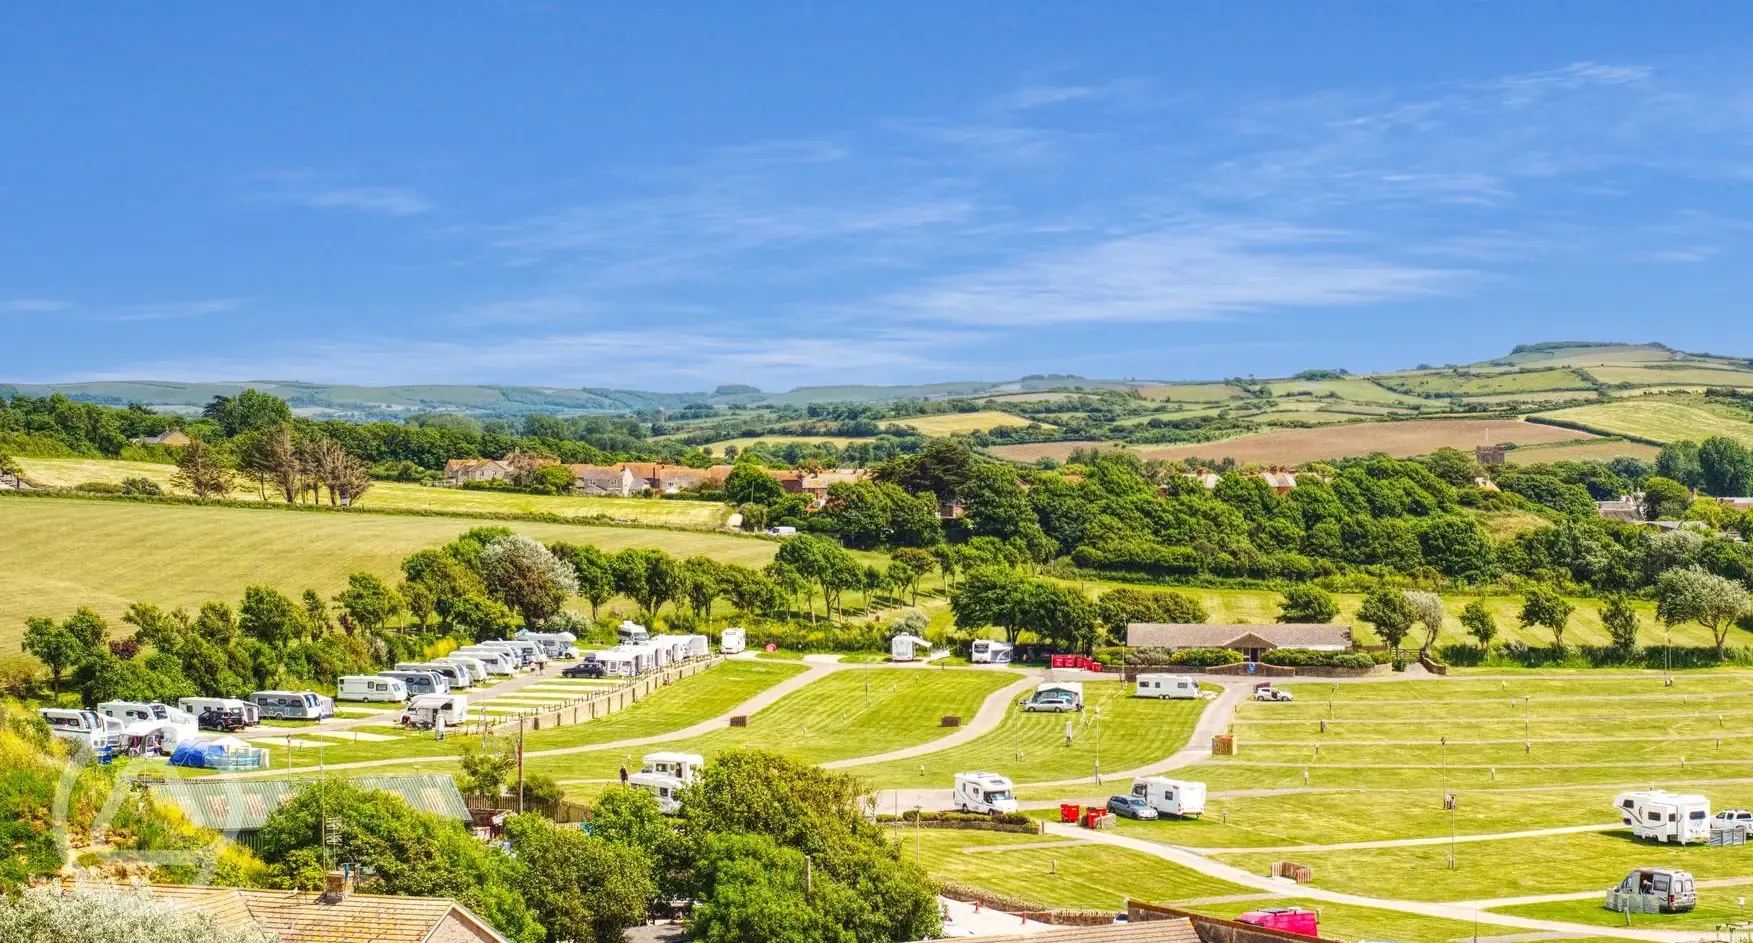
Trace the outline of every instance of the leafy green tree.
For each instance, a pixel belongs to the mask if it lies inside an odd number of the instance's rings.
[[[481,573],[489,594],[520,614],[527,624],[536,624],[561,610],[566,602],[578,589],[575,572],[571,564],[560,560],[539,542],[521,535],[495,538],[484,547],[481,558]]]
[[[1676,482],[1687,488],[1698,487],[1703,484],[1700,449],[1699,443],[1690,441],[1679,441],[1664,445],[1658,454],[1653,475]]]
[[[1451,485],[1458,487],[1472,486],[1477,478],[1483,474],[1483,470],[1473,456],[1452,447],[1443,447],[1438,449],[1425,459],[1425,463],[1436,476]]]
[[[616,590],[634,600],[644,614],[654,618],[664,604],[681,597],[684,581],[680,567],[672,557],[660,550],[630,548],[619,552],[612,557]]]
[[[484,742],[480,745],[465,745],[459,763],[462,773],[458,780],[459,787],[468,795],[495,798],[500,796],[516,768],[517,762],[516,755],[509,743],[494,749],[492,744]]]
[[[1713,436],[1700,443],[1698,455],[1701,491],[1714,496],[1742,496],[1753,493],[1753,452],[1735,440],[1722,436]]]
[[[388,585],[374,575],[367,573],[352,573],[348,579],[348,588],[337,596],[336,600],[354,624],[367,631],[378,631],[403,609],[403,601]]]
[[[1488,608],[1482,600],[1475,599],[1469,602],[1460,615],[1460,622],[1468,634],[1477,641],[1481,649],[1489,651],[1492,642],[1498,633],[1498,629],[1495,619]]]
[[[235,437],[252,431],[269,429],[292,420],[292,415],[288,404],[280,398],[252,389],[245,389],[235,397],[217,396],[203,408],[203,416],[218,423],[227,437]]]
[[[1096,602],[1097,617],[1112,638],[1123,639],[1127,626],[1136,623],[1202,623],[1209,617],[1205,607],[1195,598],[1179,592],[1146,590],[1123,587],[1105,592]]]
[[[745,461],[735,465],[725,480],[725,492],[727,500],[734,504],[745,504],[770,505],[779,499],[784,493],[781,483],[754,463]]]
[[[274,589],[263,586],[248,586],[245,590],[239,613],[239,629],[244,635],[271,645],[285,645],[308,634],[304,624],[304,613],[293,601]]]
[[[1642,508],[1647,520],[1670,520],[1683,519],[1692,501],[1692,493],[1686,484],[1664,477],[1650,477],[1643,482]]]
[[[1376,635],[1389,647],[1390,653],[1398,650],[1417,618],[1417,613],[1402,591],[1379,587],[1367,594],[1358,612],[1358,619],[1372,626]]]
[[[905,577],[905,583],[899,587],[910,591],[912,604],[917,605],[920,581],[937,567],[937,559],[927,550],[915,547],[902,547],[892,554],[892,567],[900,568],[897,572]]]
[[[480,594],[470,594],[453,601],[447,618],[454,627],[477,640],[509,638],[522,624],[521,618],[500,602]]]
[[[1613,594],[1608,596],[1601,612],[1601,619],[1615,648],[1628,655],[1635,654],[1638,648],[1640,620],[1628,597],[1624,594]]]
[[[611,600],[616,593],[612,559],[599,548],[593,545],[577,545],[566,543],[549,544],[550,552],[573,567],[578,593],[590,602],[592,620],[598,617],[600,606]]]
[[[1408,590],[1403,592],[1407,600],[1411,604],[1415,614],[1415,623],[1423,627],[1427,633],[1420,649],[1421,656],[1427,656],[1441,630],[1445,617],[1442,601],[1435,593]]]
[[[1673,569],[1661,574],[1656,584],[1657,616],[1667,625],[1672,626],[1687,622],[1695,622],[1711,631],[1719,661],[1725,657],[1726,636],[1730,628],[1753,609],[1746,587],[1740,583],[1711,573],[1701,567],[1694,566]]]
[[[1006,640],[1014,644],[1029,619],[1026,578],[1013,569],[996,566],[983,566],[970,570],[951,593],[951,608],[957,629],[970,634],[989,626],[998,626],[1004,630]]]
[[[710,623],[713,604],[724,592],[724,566],[706,556],[695,556],[684,561],[681,566],[684,589],[683,594],[695,616]]]
[[[725,594],[744,616],[757,616],[766,615],[776,611],[784,604],[784,593],[765,573],[742,566],[728,565],[723,575]]]
[[[1281,623],[1328,623],[1338,616],[1338,607],[1331,595],[1319,587],[1307,583],[1292,585],[1284,594],[1277,620]]]
[[[533,465],[516,473],[513,478],[514,485],[523,490],[534,494],[553,495],[565,494],[572,489],[575,479],[570,469],[564,465],[549,463]]]
[[[1549,629],[1553,633],[1554,648],[1564,649],[1563,636],[1575,606],[1551,588],[1542,586],[1531,586],[1524,594],[1520,622],[1524,628],[1539,626]]]
[[[514,884],[546,929],[549,943],[620,940],[627,929],[645,922],[655,892],[651,862],[638,847],[605,840],[576,830],[560,827],[537,815],[518,815],[507,820],[506,837],[519,866]]]
[[[155,943],[272,943],[273,937],[252,925],[241,928],[225,927],[211,912],[158,900],[141,891],[76,889],[43,886],[31,888],[13,897],[0,897],[0,938],[10,943],[110,943],[114,941],[151,941]]]
[[[172,484],[190,492],[197,498],[203,500],[228,495],[235,487],[234,474],[214,449],[198,436],[191,436],[191,442],[182,449],[177,459],[177,470],[171,477]]]
[[[23,649],[43,663],[50,673],[52,693],[58,695],[63,676],[93,655],[93,649],[64,625],[46,617],[33,617],[26,620],[26,628],[23,639]]]

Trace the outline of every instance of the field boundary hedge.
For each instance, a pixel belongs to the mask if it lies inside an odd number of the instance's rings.
[[[1621,432],[1613,432],[1577,421],[1533,414],[1522,417],[1527,422],[1580,431],[1605,438],[1623,440],[1658,447],[1663,447],[1666,443],[1649,438]]]

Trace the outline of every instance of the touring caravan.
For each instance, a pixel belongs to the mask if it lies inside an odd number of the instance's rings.
[[[657,798],[660,810],[665,814],[673,814],[680,810],[680,791],[698,780],[704,761],[700,754],[672,752],[657,752],[644,756],[642,769],[628,778],[629,785],[652,793]]]
[[[969,662],[976,663],[999,664],[1009,664],[1012,660],[1014,652],[1014,646],[1007,642],[984,639],[977,639],[972,643]]]
[[[398,678],[375,676],[353,675],[338,678],[338,698],[342,700],[402,703],[407,701],[409,694],[406,683]]]
[[[1657,790],[1619,793],[1613,802],[1625,825],[1630,826],[1635,837],[1667,843],[1687,844],[1694,842],[1708,842],[1710,838],[1710,803],[1705,796],[1693,794],[1678,794]]]
[[[510,652],[500,649],[481,646],[468,646],[457,650],[451,654],[474,658],[481,661],[489,674],[498,676],[513,675],[517,673],[518,659]]]
[[[968,772],[954,774],[953,803],[957,811],[978,814],[995,815],[1016,813],[1018,809],[1011,780],[999,774],[986,772]]]
[[[425,694],[443,694],[449,691],[448,681],[439,673],[429,670],[391,670],[378,672],[379,677],[399,679],[403,681],[410,696]]]
[[[1160,815],[1169,815],[1187,818],[1198,817],[1204,812],[1206,789],[1204,782],[1185,781],[1160,777],[1134,778],[1130,794],[1143,800]]]
[[[594,659],[602,665],[604,676],[634,677],[641,673],[640,665],[641,660],[638,654],[623,645],[614,648],[601,650],[595,653]]]
[[[580,652],[576,645],[577,637],[574,633],[568,631],[552,632],[534,632],[527,630],[520,630],[515,638],[536,643],[550,659],[560,659],[571,660],[580,657]]]
[[[433,661],[435,662],[401,662],[394,666],[396,671],[434,671],[443,677],[450,689],[471,687],[473,683],[472,672],[461,666],[445,662]]]
[[[1135,696],[1142,698],[1181,699],[1197,699],[1200,694],[1198,684],[1193,679],[1185,676],[1162,674],[1140,674],[1136,680]]]
[[[261,716],[273,719],[318,720],[322,719],[322,709],[314,694],[299,692],[274,690],[254,692],[249,699],[257,708]]]
[[[535,643],[527,641],[496,640],[478,642],[475,647],[499,650],[509,653],[517,667],[529,667],[547,661],[546,657]]]
[[[405,726],[421,729],[433,729],[441,724],[445,727],[461,726],[467,722],[467,699],[465,695],[455,694],[428,694],[417,696],[411,699],[401,716],[401,723]]]
[[[921,651],[929,655],[930,643],[925,638],[903,633],[896,636],[891,640],[891,660],[898,662],[909,662],[919,659]]]
[[[722,631],[720,641],[720,651],[724,654],[735,654],[744,651],[746,647],[746,629],[739,627],[727,627]]]
[[[490,676],[485,662],[480,659],[454,651],[437,661],[441,663],[446,663],[456,665],[468,671],[470,675],[472,683],[485,683]]]
[[[201,726],[211,729],[238,729],[242,726],[250,726],[260,723],[260,713],[256,705],[245,701],[229,698],[193,697],[178,699],[178,709],[195,716],[200,723],[205,715],[212,714],[230,715],[235,713],[238,726],[218,726],[201,722]]]
[[[650,637],[650,633],[645,627],[624,619],[617,631],[618,641],[623,644],[632,644],[646,641]]]
[[[53,735],[93,751],[103,762],[107,762],[114,745],[104,718],[94,711],[70,709],[42,708],[39,713]]]
[[[164,743],[172,747],[183,740],[198,737],[198,725],[195,716],[160,703],[112,701],[97,704],[97,712],[104,717],[117,719],[125,723],[153,723],[162,732]]]

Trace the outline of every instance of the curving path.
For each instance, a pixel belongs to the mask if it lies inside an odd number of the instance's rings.
[[[988,696],[971,720],[949,735],[923,743],[881,754],[837,760],[819,764],[825,769],[841,769],[915,757],[934,753],[966,743],[994,730],[1002,723],[1015,700],[1038,683],[1034,676],[1025,676]]]

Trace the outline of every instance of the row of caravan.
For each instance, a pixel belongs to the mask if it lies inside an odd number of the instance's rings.
[[[706,656],[710,651],[710,645],[706,635],[650,635],[642,642],[625,642],[614,647],[586,654],[585,659],[601,664],[603,677],[633,677],[694,658]]]
[[[544,633],[548,638],[484,641],[457,649],[444,656],[424,662],[401,662],[392,669],[372,675],[341,676],[337,682],[339,699],[350,701],[405,703],[411,698],[427,695],[442,695],[499,677],[514,676],[524,669],[546,666],[552,650],[577,652],[575,648],[561,648],[572,633]]]
[[[954,775],[952,798],[954,808],[960,812],[991,815],[1015,814],[1019,810],[1012,781],[1006,776],[989,772],[965,772]],[[1129,794],[1142,801],[1158,815],[1192,818],[1202,816],[1205,807],[1206,787],[1203,782],[1178,780],[1155,776],[1134,778]]]

